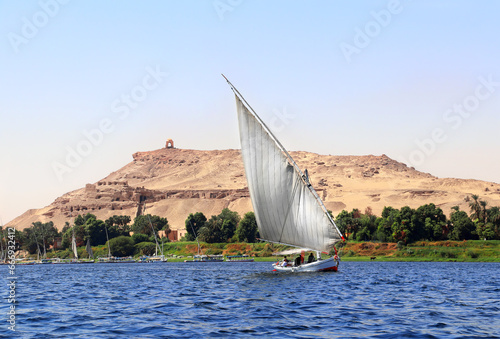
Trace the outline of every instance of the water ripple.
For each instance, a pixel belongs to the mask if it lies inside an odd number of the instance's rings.
[[[160,264],[72,265],[41,265],[16,268],[19,277],[16,292],[16,333],[8,331],[6,321],[0,328],[0,337],[41,338],[222,338],[249,337],[288,338],[499,338],[500,322],[498,315],[500,308],[500,263],[350,263],[343,263],[339,273],[285,274],[270,272],[270,263],[244,263],[240,265],[175,263]],[[6,314],[9,306],[5,295],[0,305],[0,312]],[[6,277],[6,267],[0,267],[4,277]]]

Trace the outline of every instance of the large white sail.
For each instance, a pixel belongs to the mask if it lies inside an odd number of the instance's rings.
[[[329,251],[337,242],[341,240],[342,236],[317,194],[309,183],[308,177],[302,173],[289,154],[263,122],[232,86],[236,96],[242,155],[251,198],[261,238],[268,241],[287,244],[319,251]]]

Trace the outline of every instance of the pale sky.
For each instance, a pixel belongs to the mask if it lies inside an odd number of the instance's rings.
[[[189,149],[235,149],[240,148],[234,97],[220,73],[225,74],[272,129],[287,149],[335,155],[385,155],[439,177],[472,178],[500,183],[500,40],[500,1],[446,1],[275,1],[223,0],[189,1],[3,0],[0,4],[0,115],[0,217],[4,224],[31,208],[43,208],[63,194],[99,180],[130,162],[134,152],[161,149],[171,137],[177,147]]]

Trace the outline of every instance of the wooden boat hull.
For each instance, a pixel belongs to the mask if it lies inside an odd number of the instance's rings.
[[[273,264],[273,271],[280,272],[290,272],[294,273],[305,272],[326,272],[331,271],[336,272],[338,269],[338,263],[336,259],[332,257],[324,260],[315,261],[311,263],[305,263],[299,266],[294,266],[290,265],[285,267],[280,266],[280,264]]]

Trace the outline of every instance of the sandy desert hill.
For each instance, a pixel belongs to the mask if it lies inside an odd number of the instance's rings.
[[[139,200],[144,200],[147,212],[168,218],[171,229],[184,231],[184,222],[189,213],[202,212],[209,218],[227,207],[238,212],[241,216],[252,209],[241,157],[239,150],[218,150],[208,151],[168,148],[133,154],[133,161],[99,181],[63,195],[46,207],[27,211],[6,225],[23,229],[38,221],[45,222],[52,221],[60,229],[77,214],[92,213],[104,220],[113,215],[129,215],[133,219],[137,214]],[[399,208],[406,205],[415,208],[427,203],[433,203],[440,206],[448,216],[452,206],[459,205],[461,209],[469,212],[468,204],[463,199],[468,195],[477,194],[491,206],[500,206],[500,184],[476,180],[441,178],[417,171],[386,156],[332,156],[299,151],[290,153],[301,168],[308,169],[312,184],[329,209],[336,215],[343,209],[351,210],[357,208],[363,211],[369,206],[376,215],[380,215],[385,205]]]

